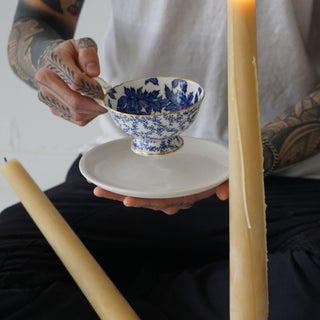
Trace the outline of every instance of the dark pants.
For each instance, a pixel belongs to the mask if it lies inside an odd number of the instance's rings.
[[[167,319],[174,320],[216,320],[229,319],[228,214],[228,201],[220,201],[215,196],[196,203],[192,209],[182,211],[172,216],[146,209],[126,208],[119,202],[94,197],[92,193],[93,186],[87,183],[78,170],[78,161],[71,168],[65,183],[47,191],[47,195],[140,316],[147,320]],[[269,298],[270,302],[270,320],[318,320],[320,313],[320,181],[291,178],[270,177],[265,180],[267,209]],[[41,319],[48,320],[75,319],[80,320],[99,319],[21,204],[17,204],[5,210],[0,216],[0,319],[13,320]]]

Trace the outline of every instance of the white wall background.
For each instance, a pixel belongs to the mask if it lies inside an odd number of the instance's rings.
[[[48,107],[38,101],[36,91],[30,88],[12,73],[7,57],[7,42],[16,6],[18,1],[12,0],[1,6],[0,15],[0,68],[1,72],[0,81],[0,167],[3,162],[3,156],[9,159],[17,158],[25,167],[43,191],[63,181],[69,166],[78,153],[79,146],[95,137],[99,131],[97,120],[84,127],[79,127],[52,115]],[[104,34],[104,29],[108,22],[111,7],[110,0],[87,0],[83,7],[75,37],[89,36],[95,39],[100,47]],[[18,201],[18,199],[2,175],[0,173],[0,212],[6,207]]]

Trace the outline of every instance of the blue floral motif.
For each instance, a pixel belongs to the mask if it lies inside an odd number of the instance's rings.
[[[165,84],[163,94],[160,93],[160,89],[154,89],[159,86],[158,78],[149,78],[144,81],[145,85],[150,84],[152,85],[152,89],[141,86],[137,88],[132,86],[130,87],[124,86],[123,91],[117,99],[115,87],[108,91],[107,96],[113,100],[117,100],[116,110],[123,113],[138,115],[147,115],[160,114],[179,111],[190,107],[199,101],[199,97],[202,91],[200,86],[197,91],[192,91],[188,92],[188,81],[181,79],[173,79],[169,88],[169,84]],[[113,102],[109,99],[109,106],[114,109]]]
[[[161,111],[161,102],[158,97],[159,93],[159,90],[156,90],[148,92],[141,87],[137,89],[130,87],[124,87],[125,95],[121,96],[118,100],[117,107],[117,111],[129,114],[134,114],[143,115],[152,114],[152,111],[157,112]]]
[[[161,140],[160,142],[156,141],[147,140],[139,139],[134,139],[132,142],[132,147],[134,151],[139,153],[154,154],[164,154],[168,152],[168,150],[175,150],[179,148],[183,143],[183,139],[179,136],[178,136],[165,140]]]
[[[174,79],[172,82],[172,88],[176,88],[179,85],[182,91],[185,93],[187,92],[187,81],[182,79]]]
[[[116,99],[115,94],[116,94],[116,90],[114,88],[110,88],[112,89],[109,89],[107,93],[109,97],[113,98],[111,99]]]
[[[132,144],[132,149],[136,152],[144,154],[162,154],[174,151],[183,145],[183,139],[180,135],[194,120],[198,113],[201,102],[204,96],[204,92],[202,88],[193,81],[171,78],[149,78],[134,81],[130,81],[121,85],[115,87],[108,92],[105,100],[108,104],[112,118],[120,129],[126,133],[134,137]]]
[[[194,120],[198,112],[199,108],[195,108],[193,109],[189,109],[181,112],[170,114],[166,114],[160,117],[159,116],[151,117],[132,117],[132,116],[119,113],[111,113],[113,119],[122,131],[136,138],[132,144],[133,149],[143,150],[147,153],[164,153],[173,148],[176,149],[183,143],[183,139],[178,135],[185,130]]]
[[[150,78],[145,80],[145,84],[146,86],[149,82],[155,85],[159,85],[158,79],[156,78]]]

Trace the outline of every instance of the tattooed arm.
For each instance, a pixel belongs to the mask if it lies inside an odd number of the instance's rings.
[[[262,136],[263,146],[265,175],[269,174],[275,170],[298,162],[306,159],[320,152],[320,84],[312,93],[288,109],[281,115],[262,129]]]
[[[95,42],[89,38],[84,38],[77,40],[72,39],[77,24],[83,1],[71,0],[19,0],[9,40],[8,51],[9,61],[12,68],[21,79],[38,90],[38,98],[50,107],[51,112],[81,126],[86,124],[97,116],[106,111],[89,97],[101,97],[103,93],[100,87],[92,78],[100,73],[99,61]]]

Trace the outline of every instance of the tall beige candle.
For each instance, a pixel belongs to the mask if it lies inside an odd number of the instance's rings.
[[[15,159],[5,163],[1,168],[2,173],[18,196],[31,217],[63,263],[90,303],[100,318],[104,320],[135,320],[139,319],[131,307],[86,248],[56,209],[47,197],[36,184],[20,163]]]
[[[230,320],[265,320],[268,316],[267,258],[266,247],[266,233],[263,173],[263,161],[260,127],[258,92],[257,48],[256,25],[256,15],[255,0],[228,0],[228,102],[229,124],[229,153],[230,229]]]

